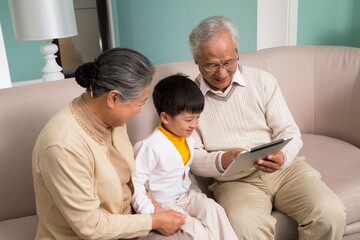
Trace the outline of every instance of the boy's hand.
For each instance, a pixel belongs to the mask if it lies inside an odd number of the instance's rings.
[[[159,204],[147,191],[147,194],[146,192],[147,196],[151,201],[154,206],[155,209],[154,210],[155,213],[161,212],[164,211],[164,210],[161,205],[162,204]]]

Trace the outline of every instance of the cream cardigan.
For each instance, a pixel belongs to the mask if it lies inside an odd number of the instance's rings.
[[[151,215],[140,215],[122,214],[128,206],[123,206],[123,191],[119,174],[111,161],[108,147],[101,139],[108,137],[112,138],[113,145],[119,154],[119,159],[123,159],[132,173],[134,168],[133,150],[126,131],[126,126],[107,130],[102,129],[103,136],[96,135],[89,131],[85,124],[78,119],[71,102],[55,115],[46,125],[40,134],[33,151],[33,175],[37,212],[39,219],[39,224],[36,239],[112,239],[136,237],[147,235],[151,229],[152,224]],[[95,115],[90,114],[89,118],[93,121]],[[104,128],[99,123],[98,128]]]

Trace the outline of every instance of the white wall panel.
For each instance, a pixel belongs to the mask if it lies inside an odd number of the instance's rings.
[[[291,45],[296,45],[297,26],[297,22],[298,0],[258,0],[257,25],[257,49],[262,49],[271,47]]]
[[[0,25],[0,88],[4,88],[11,87],[11,82],[8,64],[3,37],[1,25],[1,22]]]

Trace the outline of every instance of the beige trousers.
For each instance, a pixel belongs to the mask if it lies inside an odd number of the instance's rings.
[[[209,189],[213,191],[214,197],[219,204],[223,206],[228,215],[230,221],[239,239],[256,240],[269,240],[274,239],[276,219],[270,215],[273,208],[289,216],[298,222],[299,239],[304,240],[340,240],[345,230],[346,222],[346,210],[342,203],[336,194],[325,185],[319,173],[304,161],[304,158],[298,157],[287,169],[269,173],[258,171],[236,181],[216,183]]]
[[[182,213],[186,216],[185,223],[181,229],[192,236],[196,240],[236,240],[238,239],[231,225],[223,208],[217,203],[212,199],[208,198],[205,194],[191,190],[184,196],[175,204],[167,207],[173,209]]]

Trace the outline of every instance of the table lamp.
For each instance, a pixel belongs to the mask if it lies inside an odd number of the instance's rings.
[[[43,40],[43,43],[40,47],[40,51],[43,55],[45,59],[45,65],[42,70],[43,75],[42,77],[44,81],[64,79],[64,74],[61,72],[62,68],[57,64],[55,59],[58,48],[56,44],[52,43],[53,39],[69,37],[77,34],[77,30],[73,0],[8,0],[11,14],[15,37],[21,40]]]

